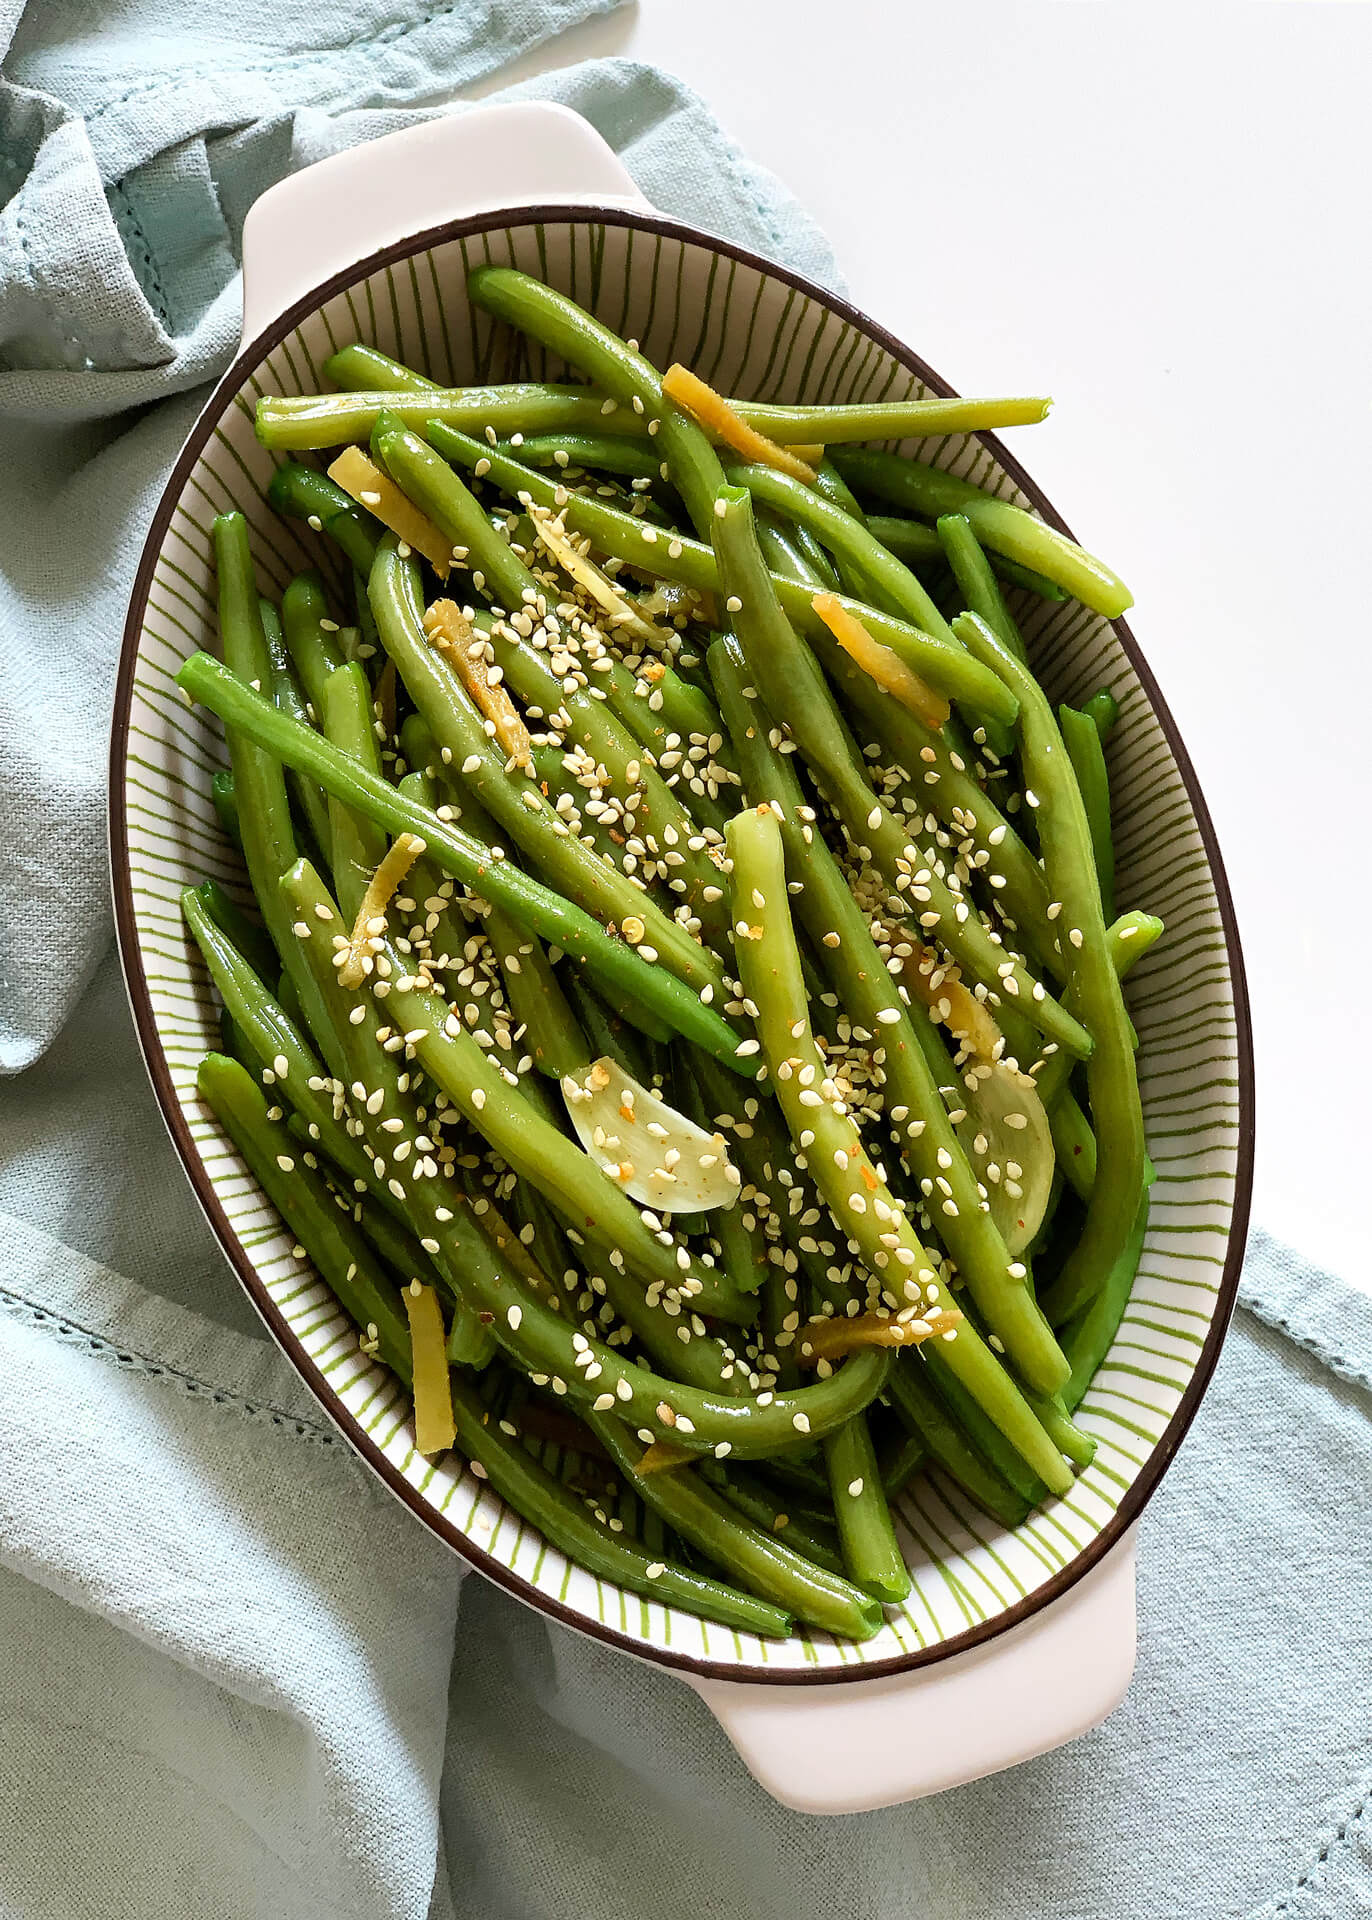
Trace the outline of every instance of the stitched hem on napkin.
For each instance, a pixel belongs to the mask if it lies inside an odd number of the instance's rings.
[[[158,1378],[176,1390],[204,1398],[244,1419],[263,1422],[317,1445],[343,1446],[294,1370],[269,1341],[245,1336],[184,1308],[69,1248],[31,1223],[0,1212],[0,1269],[10,1280],[0,1284],[0,1309],[126,1370]],[[23,1275],[23,1292],[12,1282]]]

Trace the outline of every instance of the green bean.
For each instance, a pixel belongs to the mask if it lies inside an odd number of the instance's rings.
[[[598,1577],[608,1579],[629,1591],[716,1621],[734,1630],[781,1638],[791,1631],[792,1612],[732,1588],[664,1558],[657,1558],[624,1534],[599,1523],[580,1498],[538,1462],[518,1438],[507,1435],[478,1396],[464,1381],[453,1381],[454,1414],[458,1445],[498,1493],[572,1562]]]
[[[888,1502],[895,1500],[914,1477],[927,1463],[929,1457],[927,1448],[921,1436],[916,1433],[906,1432],[897,1436],[879,1460],[879,1467],[883,1488]]]
[[[329,534],[358,569],[365,573],[370,569],[380,531],[379,523],[350,497],[343,489],[325,475],[296,462],[286,462],[276,469],[267,491],[267,503],[284,516],[306,520],[315,530]]]
[[[239,726],[225,724],[244,859],[264,925],[312,1020],[319,1013],[319,1002],[300,963],[276,882],[298,855],[283,767],[270,749]],[[218,586],[219,625],[225,667],[203,656],[216,671],[263,689],[270,684],[271,669],[244,517],[237,512],[216,516],[212,531]],[[275,714],[280,726],[313,732],[285,714]],[[253,694],[269,714],[274,711],[268,696]]]
[[[1103,688],[1083,703],[1082,711],[1093,721],[1103,742],[1107,738],[1118,721],[1120,713],[1119,703],[1113,694]]]
[[[1064,704],[1058,708],[1059,727],[1077,782],[1087,819],[1104,916],[1108,924],[1114,917],[1114,854],[1111,821],[1109,781],[1100,732],[1093,717]]]
[[[610,988],[639,998],[670,1027],[751,1079],[756,1070],[747,1051],[740,1056],[738,1036],[688,988],[665,969],[650,965],[582,910],[506,862],[492,860],[488,847],[409,802],[384,781],[377,782],[313,731],[276,713],[265,699],[209,655],[194,654],[179,671],[178,684],[259,748],[313,775],[325,789],[395,833],[409,831],[421,837],[440,865],[462,882],[503,907],[530,932],[558,947]]]
[[[607,471],[631,478],[661,480],[661,461],[651,442],[642,438],[582,431],[536,435],[516,435],[501,448],[527,463],[541,467],[555,467],[564,472],[568,467]]]
[[[780,827],[769,807],[737,815],[728,834],[736,911],[746,914],[748,930],[736,940],[736,959],[745,991],[759,1009],[758,1030],[765,1059],[792,1137],[836,1219],[841,1222],[873,1274],[890,1274],[894,1294],[921,1306],[957,1310],[905,1214],[871,1164],[850,1114],[835,1098],[825,1062],[815,1045],[789,910]],[[939,1343],[940,1361],[964,1383],[1011,1442],[1055,1491],[1064,1491],[1072,1480],[1014,1383],[966,1319]]]
[[[558,482],[437,421],[427,421],[424,428],[432,444],[448,458],[472,469],[482,460],[494,481],[511,494],[562,511],[567,527],[587,536],[605,553],[663,579],[681,583],[696,592],[716,593],[720,588],[719,568],[711,547],[684,534],[667,535],[604,502],[585,495],[572,494],[558,504]],[[960,648],[921,632],[883,611],[841,596],[842,604],[860,617],[877,639],[896,648],[931,686],[981,714],[1008,722],[1015,718],[1015,703],[1003,684]],[[812,606],[813,588],[778,574],[772,576],[774,587],[791,621],[808,637],[828,630]]]
[[[776,516],[764,512],[756,516],[755,529],[759,547],[768,570],[803,583],[815,592],[826,590],[828,583],[813,566],[795,538],[796,527],[784,525]]]
[[[272,1074],[273,1082],[312,1129],[312,1137],[351,1181],[354,1192],[363,1192],[370,1183],[371,1168],[361,1148],[334,1114],[330,1084],[319,1058],[299,1027],[272,996],[240,949],[208,913],[200,890],[185,889],[181,896],[182,912],[227,1011],[254,1061]],[[337,1079],[343,1062],[336,1051],[327,1071]]]
[[[272,977],[279,971],[280,961],[261,923],[249,918],[220,884],[213,880],[206,880],[189,892],[202,911],[226,938],[256,975]]]
[[[963,513],[942,514],[936,525],[936,535],[951,568],[967,609],[981,616],[1006,647],[1022,661],[1028,660],[1023,640],[1005,602],[998,580],[969,520]]]
[[[231,769],[218,769],[211,777],[210,796],[217,817],[225,833],[235,846],[242,850],[241,830],[238,818],[236,790]]]
[[[924,633],[948,642],[955,638],[919,579],[880,543],[863,522],[798,480],[769,467],[756,465],[731,465],[726,474],[731,485],[747,488],[756,501],[789,516],[801,527],[810,529],[830,550],[855,567],[882,596],[882,604]]]
[[[697,1461],[696,1474],[764,1533],[778,1537],[803,1558],[838,1575],[844,1575],[844,1564],[832,1520],[822,1522],[790,1512],[794,1504],[767,1484],[763,1479],[741,1467],[721,1464],[707,1456]]]
[[[855,1021],[882,1039],[887,1109],[903,1153],[936,1205],[935,1182],[948,1194],[937,1216],[938,1226],[966,1280],[1014,1364],[1030,1383],[1049,1393],[1066,1381],[1068,1366],[1027,1289],[1024,1265],[1012,1261],[991,1215],[981,1207],[977,1181],[939,1094],[939,1084],[912,1028],[923,1010],[906,1006],[873,941],[868,922],[835,858],[812,827],[794,769],[768,743],[766,722],[744,684],[745,668],[735,642],[716,642],[708,656],[721,704],[739,751],[753,803],[780,809],[780,829],[790,881],[800,884],[793,910],[809,932],[841,1003]]]
[[[896,1537],[865,1415],[858,1415],[827,1438],[823,1447],[847,1574],[859,1588],[886,1604],[904,1600],[911,1591],[910,1577]]]
[[[315,1266],[354,1322],[375,1342],[375,1353],[405,1381],[410,1381],[410,1336],[399,1293],[346,1213],[340,1211],[323,1177],[288,1150],[292,1145],[283,1126],[269,1120],[266,1100],[248,1073],[236,1061],[211,1053],[202,1059],[197,1074],[198,1088],[297,1241],[305,1246]]]
[[[931,1355],[932,1379],[935,1390],[961,1431],[1000,1477],[1033,1508],[1046,1497],[1047,1488],[1044,1481],[1011,1445],[957,1378],[934,1362]],[[1050,1443],[1057,1454],[1056,1443]]]
[[[926,1448],[930,1461],[940,1467],[980,1508],[1008,1529],[1016,1528],[1027,1516],[1032,1504],[1017,1493],[977,1452],[948,1414],[933,1389],[927,1364],[915,1359],[894,1369],[888,1387],[888,1396],[899,1417]]]
[[[607,866],[571,834],[534,781],[510,779],[501,754],[490,746],[479,715],[456,676],[431,646],[418,619],[414,562],[400,559],[394,539],[388,536],[379,550],[369,589],[383,643],[440,749],[451,755],[448,764],[496,819],[501,828],[576,907],[591,909],[611,923],[636,918],[644,925],[644,945],[697,996],[706,985],[723,1000],[723,975],[718,961],[620,869]]]
[[[1096,1180],[1097,1162],[1095,1135],[1085,1114],[1069,1089],[1064,1089],[1047,1110],[1057,1163],[1066,1180],[1082,1200],[1089,1201]]]
[[[1097,1141],[1098,1170],[1080,1239],[1043,1303],[1050,1320],[1062,1320],[1083,1306],[1107,1277],[1126,1244],[1133,1223],[1144,1160],[1144,1136],[1140,1098],[1120,980],[1111,959],[1087,819],[1081,795],[1048,701],[1032,676],[976,615],[963,615],[956,625],[972,650],[1003,673],[1021,701],[1021,758],[1026,784],[1040,798],[1037,819],[1049,889],[1062,906],[1062,921],[1069,934],[1072,992],[1097,1044],[1085,1070]]]
[[[909,775],[909,795],[922,812],[932,812],[985,857],[983,871],[1000,879],[993,893],[1005,917],[1028,943],[1028,951],[1059,975],[1066,972],[1054,928],[1047,918],[1048,893],[1039,863],[1007,815],[967,771],[966,757],[950,744],[946,735],[927,726],[918,716],[894,700],[828,635],[812,643],[819,660],[850,711],[855,711],[871,728],[887,759]]]
[[[642,1475],[636,1472],[639,1455],[629,1430],[609,1413],[590,1415],[590,1426],[645,1503],[654,1508],[675,1532],[762,1597],[798,1616],[812,1627],[857,1640],[870,1638],[884,1623],[879,1604],[838,1575],[804,1559],[775,1534],[766,1533],[748,1521],[722,1496],[684,1468]]]
[[[303,722],[310,718],[307,703],[286,648],[276,608],[265,598],[260,601],[260,609],[271,668],[271,693],[278,709]],[[331,845],[328,806],[326,798],[316,783],[293,771],[288,777],[288,786],[315,847],[328,859]]]
[[[1085,1469],[1094,1460],[1097,1444],[1095,1440],[1075,1425],[1066,1409],[1061,1394],[1047,1399],[1031,1399],[1034,1410],[1045,1430],[1064,1454],[1080,1469]]]
[[[1067,1409],[1075,1412],[1115,1339],[1132,1290],[1147,1230],[1151,1177],[1144,1178],[1130,1234],[1106,1280],[1090,1303],[1063,1328],[1063,1340],[1072,1368],[1071,1377],[1061,1396]]]
[[[604,431],[607,425],[603,397],[582,386],[525,383],[516,385],[455,388],[385,387],[327,394],[262,397],[257,406],[256,429],[259,442],[276,451],[298,451],[366,441],[382,409],[396,413],[407,425],[419,427],[429,416],[480,434],[490,427],[497,435]],[[614,427],[629,424],[615,418]]]
[[[488,266],[476,268],[468,274],[468,294],[477,305],[526,332],[587,374],[613,400],[630,409],[630,414],[645,418],[698,533],[705,537],[723,476],[721,466],[707,436],[694,420],[666,401],[659,373],[641,354],[566,296],[516,269]]]
[[[441,999],[420,990],[403,993],[406,1049],[474,1129],[490,1143],[519,1177],[530,1181],[579,1232],[609,1254],[613,1305],[657,1359],[690,1368],[701,1383],[717,1383],[722,1363],[717,1343],[692,1334],[691,1313],[729,1304],[714,1297],[711,1271],[678,1260],[676,1246],[663,1246],[638,1209],[597,1164],[518,1092]],[[352,1055],[348,1076],[373,1094],[379,1084],[383,1090],[378,1144],[390,1160],[417,1129],[405,1102],[392,1102],[393,1061],[370,1044],[377,1015],[370,991],[358,1003],[365,1014],[360,1024],[351,1020],[352,1004],[341,998],[335,1020]],[[327,929],[338,924],[332,901],[308,866],[301,862],[283,882],[297,913],[301,945],[327,992],[333,965]],[[414,1177],[407,1185],[411,1205],[429,1202],[434,1181]],[[400,967],[392,962],[390,973],[381,970],[388,1000],[400,994]],[[649,1299],[619,1278],[627,1273],[649,1288]],[[393,1136],[385,1128],[393,1116],[403,1123]],[[684,1324],[689,1338],[683,1343],[677,1335]]]
[[[330,378],[353,377],[360,390],[320,395],[263,398],[257,406],[257,432],[263,444],[277,448],[312,448],[366,438],[380,397],[398,408],[417,403],[422,391],[453,424],[529,434],[606,431],[608,417],[616,432],[645,432],[647,421],[606,408],[604,394],[579,386],[528,383],[501,386],[420,389],[394,381],[395,362],[382,367],[383,355],[363,360],[369,349],[350,347],[332,356],[324,367]],[[983,399],[945,398],[810,407],[746,401],[733,403],[745,423],[782,444],[806,445],[935,436],[1040,422],[1051,404],[1044,398]],[[478,284],[471,289],[479,303],[512,318],[487,291],[484,298]],[[496,272],[521,281],[512,269],[482,268],[472,278]],[[545,334],[528,327],[541,341]],[[562,351],[555,340],[544,341]]]
[[[1111,569],[1044,521],[965,480],[907,457],[868,449],[840,449],[834,460],[846,480],[861,494],[865,492],[934,520],[951,513],[965,516],[982,544],[1045,575],[1093,610],[1113,620],[1133,604],[1129,590]]]
[[[361,666],[355,663],[337,668],[324,685],[319,714],[321,729],[331,744],[357,761],[373,780],[382,780],[381,756],[374,731],[370,685]],[[387,852],[388,842],[385,830],[366,815],[355,811],[334,795],[329,802],[330,839],[334,890],[349,924],[355,916],[375,870]]]
[[[317,722],[322,720],[324,689],[330,675],[344,664],[344,654],[336,636],[339,630],[330,619],[322,578],[314,571],[299,574],[290,581],[282,598],[281,615],[285,643]]]
[[[1013,995],[1015,1007],[1037,1029],[1080,1058],[1091,1052],[1091,1036],[1002,945],[993,942],[984,925],[874,792],[859,753],[812,653],[799,642],[776,597],[751,533],[751,502],[747,491],[727,486],[720,495],[723,513],[715,517],[714,535],[729,596],[738,604],[731,618],[754,684],[778,725],[786,727],[821,780],[854,846],[864,847],[894,893],[921,899],[926,907],[920,926],[937,925],[938,937],[974,980],[993,991]]]
[[[873,534],[894,554],[911,567],[931,565],[943,558],[943,548],[935,530],[919,520],[868,513],[865,521]],[[1050,602],[1061,603],[1070,597],[1054,582],[1032,569],[1021,566],[999,554],[988,555],[993,572],[1008,585],[1016,586]]]

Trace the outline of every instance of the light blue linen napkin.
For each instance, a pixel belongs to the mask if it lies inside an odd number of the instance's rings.
[[[1126,1704],[1105,1728],[1064,1752],[925,1804],[831,1824],[778,1809],[749,1781],[697,1699],[676,1681],[557,1628],[461,1570],[354,1462],[260,1330],[197,1214],[148,1095],[110,956],[102,841],[105,730],[124,605],[144,526],[184,429],[237,339],[236,247],[246,207],[281,173],[414,118],[413,105],[476,79],[599,5],[596,0],[522,0],[440,7],[356,0],[346,17],[243,0],[127,0],[102,23],[78,0],[47,0],[21,17],[0,1],[0,47],[13,34],[0,93],[0,553],[0,1071],[0,1238],[0,1911],[30,1920],[124,1920],[124,1916],[367,1920],[766,1920],[842,1913],[861,1920],[1227,1915],[1312,1920],[1372,1913],[1368,1756],[1372,1305],[1259,1238],[1250,1251],[1245,1303],[1193,1435],[1143,1522],[1140,1669]],[[795,205],[668,76],[605,61],[514,90],[566,100],[599,126],[658,205],[834,282],[829,250]]]

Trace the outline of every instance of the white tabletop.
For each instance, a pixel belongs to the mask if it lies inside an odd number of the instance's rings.
[[[561,38],[519,73],[612,53],[669,67],[701,94],[740,145],[779,175],[829,233],[853,297],[966,393],[1032,391],[1056,396],[1054,417],[1011,442],[1084,541],[1123,571],[1138,599],[1131,621],[1187,741],[1214,817],[1240,915],[1255,1022],[1258,1076],[1257,1220],[1372,1290],[1362,1231],[1369,1130],[1357,1063],[1372,1053],[1372,1001],[1349,967],[1372,940],[1366,829],[1372,665],[1364,558],[1372,522],[1369,470],[1369,192],[1364,137],[1372,10],[1361,6],[1192,4],[1183,10],[981,0],[977,7],[905,7],[887,0],[648,0]]]

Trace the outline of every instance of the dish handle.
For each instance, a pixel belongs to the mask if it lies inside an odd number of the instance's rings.
[[[750,1771],[775,1799],[802,1812],[827,1814],[862,1811],[916,1799],[986,1776],[1067,1743],[1102,1722],[1125,1697],[1136,1654],[1136,1543],[1133,1529],[1062,1597],[980,1647],[904,1674],[823,1687],[744,1683],[687,1676]]]
[[[652,210],[614,151],[580,115],[552,102],[522,102],[476,107],[440,116],[322,160],[279,182],[253,203],[243,233],[243,342],[248,341],[335,274],[394,243],[447,222],[508,207],[549,203],[606,205],[641,211]]]

